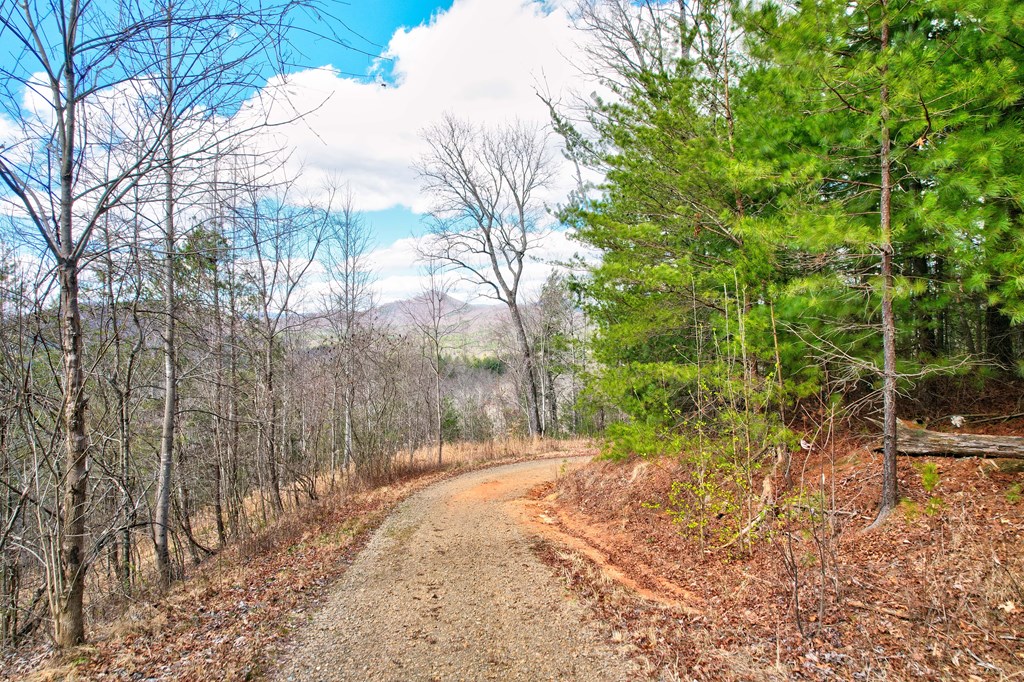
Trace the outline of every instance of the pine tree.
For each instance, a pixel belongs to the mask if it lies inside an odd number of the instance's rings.
[[[750,52],[760,61],[755,75],[770,122],[791,147],[784,152],[799,161],[808,177],[802,203],[788,206],[796,244],[827,259],[831,266],[826,271],[836,289],[854,284],[866,293],[872,313],[868,319],[880,328],[882,362],[875,361],[883,398],[883,487],[878,522],[897,504],[896,469],[897,350],[906,358],[914,329],[903,321],[930,317],[912,294],[946,284],[951,265],[966,274],[978,267],[964,259],[976,246],[979,226],[991,231],[998,222],[982,218],[969,205],[985,207],[989,203],[961,155],[978,133],[978,124],[997,93],[1011,87],[1006,69],[993,72],[974,48],[975,60],[964,60],[963,50],[979,43],[980,30],[950,3],[896,3],[886,0],[852,4],[841,0],[802,2],[794,13],[767,4],[749,15]],[[950,224],[936,218],[949,218],[949,208],[958,219]],[[936,325],[925,321],[925,332]],[[935,209],[946,204],[946,214]]]

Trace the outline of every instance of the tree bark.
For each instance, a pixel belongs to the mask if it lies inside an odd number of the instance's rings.
[[[949,433],[909,427],[897,421],[897,430],[899,438],[899,454],[914,456],[978,457],[993,459],[1011,459],[1024,460],[1024,437],[1000,436],[960,433]],[[879,451],[883,446],[879,445],[874,450]]]
[[[278,414],[274,380],[274,363],[273,359],[274,335],[268,330],[266,353],[264,359],[264,378],[266,406],[265,425],[268,431],[266,438],[267,454],[266,461],[270,487],[271,502],[276,513],[280,514],[283,510],[283,501],[281,496],[280,481],[277,458],[277,422]]]
[[[153,528],[156,564],[160,580],[165,586],[171,582],[172,576],[168,539],[175,431],[176,395],[175,290],[174,256],[176,239],[174,215],[175,206],[174,189],[174,136],[172,128],[174,91],[172,59],[172,6],[169,2],[166,7],[167,37],[164,83],[165,93],[164,133],[167,137],[164,197],[165,222],[163,275],[164,279],[164,336],[163,340],[164,362],[164,405]]]
[[[442,467],[443,441],[443,411],[441,381],[441,360],[440,349],[435,346],[435,367],[434,367],[436,414],[437,442],[437,466]]]
[[[882,491],[877,523],[883,520],[897,505],[898,497],[896,463],[897,445],[896,412],[896,361],[895,342],[896,330],[893,306],[894,286],[892,229],[891,218],[891,151],[889,97],[885,51],[889,49],[889,28],[887,12],[888,0],[882,0],[881,44],[882,58],[880,96],[882,139],[880,153],[881,188],[880,197],[880,224],[882,236],[881,246],[883,365],[883,464]]]
[[[59,228],[61,253],[57,254],[60,289],[62,352],[64,363],[64,422],[66,437],[66,464],[60,557],[56,571],[59,580],[54,613],[55,640],[59,647],[66,648],[81,644],[85,639],[83,605],[85,575],[88,565],[85,555],[85,522],[88,481],[87,455],[89,443],[86,427],[87,397],[85,393],[83,333],[79,305],[79,261],[73,257],[74,249],[72,228],[74,196],[74,174],[76,135],[76,109],[75,105],[77,77],[72,59],[66,59],[64,66],[64,77],[67,101],[65,124],[62,128],[60,180],[61,194]],[[73,2],[70,16],[78,16],[78,2]]]
[[[544,435],[539,405],[540,401],[535,368],[532,353],[523,318],[513,296],[510,296],[507,301],[524,364],[527,385],[526,387],[527,407],[530,435],[535,437]]]
[[[88,479],[87,456],[89,440],[86,430],[86,416],[87,402],[83,364],[83,338],[79,305],[78,263],[65,261],[58,267],[61,291],[62,337],[64,364],[65,396],[64,423],[66,435],[66,476],[59,566],[57,568],[58,591],[54,614],[55,639],[59,647],[66,648],[75,646],[85,641],[83,609],[85,575],[88,565],[85,555],[87,491]],[[70,236],[71,204],[70,199],[62,208],[62,222]],[[66,187],[70,192],[71,183],[69,163]]]
[[[226,412],[224,398],[225,371],[223,317],[219,293],[220,287],[220,259],[221,245],[218,241],[212,276],[214,326],[216,341],[216,375],[215,396],[216,414],[214,422],[215,461],[212,470],[215,485],[214,498],[214,513],[219,547],[225,547],[227,540],[226,529],[224,521],[224,499],[223,490],[225,447],[226,442],[224,416]],[[223,237],[218,231],[218,239]]]

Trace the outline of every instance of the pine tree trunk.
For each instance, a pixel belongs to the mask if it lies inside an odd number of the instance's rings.
[[[875,523],[879,523],[896,507],[898,500],[896,462],[897,448],[896,396],[897,382],[895,342],[896,330],[893,306],[894,286],[892,229],[891,218],[891,142],[889,124],[889,97],[887,81],[887,68],[884,55],[881,70],[882,82],[880,92],[882,142],[880,151],[881,167],[880,218],[882,238],[882,262],[881,267],[882,285],[883,385],[883,466],[882,491],[878,516]],[[884,53],[889,47],[889,29],[887,13],[887,0],[882,0],[881,49]]]

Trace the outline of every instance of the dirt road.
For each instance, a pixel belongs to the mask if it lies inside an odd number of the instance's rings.
[[[521,497],[533,486],[555,477],[564,460],[539,460],[470,473],[432,487],[410,498],[385,522],[327,600],[302,631],[276,675],[276,680],[624,680],[637,678],[627,659],[603,642],[595,625],[588,622],[584,607],[573,600],[548,567],[539,562],[530,550],[531,534],[516,517],[521,515]]]

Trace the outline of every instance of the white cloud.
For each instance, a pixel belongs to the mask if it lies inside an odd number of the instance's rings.
[[[367,260],[376,277],[373,289],[377,292],[378,304],[415,297],[422,291],[427,280],[426,276],[417,269],[417,239],[405,238],[385,247],[376,249],[369,253]],[[530,252],[521,283],[522,301],[528,301],[537,297],[544,282],[553,269],[574,259],[577,255],[591,263],[596,257],[596,253],[573,240],[569,231],[554,230],[538,236],[535,247]],[[448,275],[455,283],[451,295],[462,300],[479,303],[485,292],[475,285],[460,280],[460,274],[455,270]]]
[[[367,212],[401,206],[423,214],[431,201],[420,193],[420,182],[411,166],[425,150],[420,133],[447,113],[488,127],[518,120],[549,124],[549,112],[536,91],[558,97],[582,88],[593,89],[577,67],[583,62],[580,34],[572,28],[566,1],[516,0],[455,0],[450,9],[434,15],[428,24],[396,31],[368,79],[342,77],[328,65],[273,79],[241,117],[259,116],[272,103],[272,120],[281,123],[306,110],[311,112],[300,120],[278,126],[265,140],[293,150],[292,164],[303,166],[303,185],[312,193],[329,179],[342,179],[351,189],[356,209]],[[420,293],[425,278],[420,271],[415,238],[409,237],[375,249],[367,257],[375,276],[374,290],[379,304],[409,298]],[[564,231],[550,231],[532,255],[522,282],[523,301],[536,296],[556,261],[568,260],[583,247],[569,239]],[[568,163],[555,185],[540,198],[549,205],[561,203],[574,183]],[[480,289],[459,280],[451,294],[465,300],[480,299]],[[321,290],[326,285],[320,280],[310,291]]]
[[[276,129],[274,139],[296,149],[295,162],[303,165],[310,186],[320,186],[327,175],[340,175],[351,185],[359,210],[379,210],[401,205],[421,212],[426,208],[412,164],[423,150],[419,132],[447,112],[483,124],[498,124],[518,119],[548,123],[548,110],[534,93],[538,89],[558,95],[580,81],[573,61],[580,51],[567,12],[557,3],[522,0],[456,0],[449,10],[436,14],[428,24],[396,31],[375,70],[389,79],[386,85],[342,77],[327,66],[272,80],[271,86],[283,86],[290,94],[291,105],[280,105],[279,120],[286,119],[291,106],[298,111],[314,110],[302,120]],[[554,189],[548,200],[558,202],[570,185],[568,170],[560,187]]]

